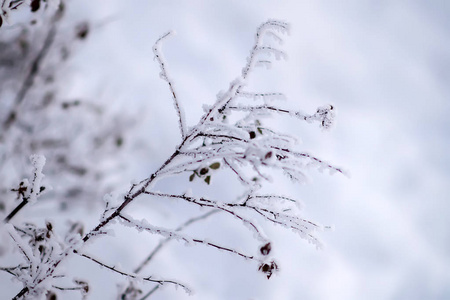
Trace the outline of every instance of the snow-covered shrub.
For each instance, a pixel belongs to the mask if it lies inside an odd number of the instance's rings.
[[[82,297],[88,297],[90,288],[87,281],[74,279],[71,287],[62,286],[59,281],[62,277],[71,278],[70,269],[62,274],[58,271],[61,264],[70,256],[77,255],[113,272],[134,280],[120,287],[118,299],[139,299],[148,297],[162,285],[174,285],[190,292],[190,287],[176,280],[140,274],[143,268],[168,241],[174,240],[189,245],[199,245],[227,252],[255,263],[255,268],[270,278],[279,268],[272,255],[273,241],[263,231],[257,220],[280,225],[294,231],[302,238],[320,248],[321,244],[315,233],[325,227],[302,217],[299,202],[276,191],[266,192],[264,188],[266,182],[271,180],[270,173],[278,170],[290,180],[302,183],[306,178],[305,170],[312,167],[342,173],[342,170],[309,153],[296,150],[296,138],[284,132],[279,132],[265,121],[270,117],[292,117],[310,123],[316,122],[322,129],[328,129],[333,123],[335,109],[331,105],[320,107],[310,114],[281,107],[279,100],[285,98],[282,93],[263,93],[247,89],[248,79],[259,65],[268,66],[275,60],[286,57],[279,46],[283,35],[290,29],[287,23],[270,19],[257,29],[255,42],[241,74],[231,83],[226,91],[220,92],[212,106],[204,106],[204,113],[196,125],[188,125],[184,116],[183,105],[179,100],[159,46],[170,33],[164,35],[154,43],[154,54],[161,71],[161,78],[167,82],[178,119],[180,135],[180,141],[174,150],[161,165],[146,178],[133,184],[121,197],[106,195],[104,210],[97,225],[85,233],[81,221],[72,225],[63,237],[56,233],[51,222],[47,222],[43,229],[29,223],[12,226],[14,215],[5,218],[4,229],[16,245],[23,260],[16,266],[0,268],[23,282],[23,288],[15,298],[56,297],[55,290],[75,290],[81,292]],[[111,232],[108,228],[113,222],[164,238],[133,272],[103,261],[101,256],[88,253],[84,245],[94,243]],[[255,253],[248,253],[217,241],[188,235],[181,232],[189,225],[220,214],[227,214],[252,232],[257,246]],[[202,215],[192,218],[175,228],[162,227],[145,218],[138,220],[125,211],[139,196],[160,199],[174,199],[206,210]],[[242,183],[244,192],[235,198],[226,200],[188,193],[162,192],[155,188],[157,182],[169,181],[178,176],[186,177],[186,187],[198,181],[210,186],[218,173],[226,171]],[[31,179],[22,182],[15,191],[24,204],[35,201],[46,188],[41,183],[44,158],[32,157],[35,170]],[[146,283],[156,283],[144,296],[142,289]]]

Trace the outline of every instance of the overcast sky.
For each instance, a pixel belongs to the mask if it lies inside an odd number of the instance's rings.
[[[153,41],[170,29],[177,33],[162,45],[166,61],[189,122],[193,125],[202,112],[202,103],[212,104],[218,91],[227,89],[229,82],[239,75],[253,42],[255,29],[266,19],[280,19],[291,23],[291,33],[284,46],[289,56],[288,62],[278,62],[269,72],[261,69],[260,86],[288,94],[289,105],[311,113],[319,106],[330,103],[337,108],[337,125],[329,132],[323,132],[312,125],[288,122],[285,126],[303,140],[299,147],[348,170],[351,178],[311,171],[312,182],[306,186],[280,185],[276,189],[303,199],[306,216],[320,223],[334,225],[336,231],[319,234],[327,247],[319,251],[295,235],[281,228],[268,226],[266,232],[274,237],[275,253],[281,272],[268,281],[256,269],[255,265],[210,249],[171,247],[154,265],[152,269],[191,284],[197,294],[190,298],[168,287],[154,295],[157,299],[450,299],[450,194],[448,190],[450,179],[450,120],[450,1],[172,1],[115,1],[79,1],[73,13],[74,19],[90,18],[97,26],[71,63],[74,83],[66,93],[75,96],[111,98],[131,111],[145,110],[145,131],[139,135],[151,139],[148,162],[135,170],[137,178],[146,175],[162,161],[179,140],[176,116],[165,83],[158,78],[159,70],[152,53]],[[235,236],[244,229],[233,220],[218,218],[229,229],[222,238],[250,248],[258,246],[247,241],[251,235]],[[217,187],[209,193],[226,191],[226,187]],[[125,250],[118,250],[123,256],[131,255]],[[143,249],[137,254],[145,255],[147,249]]]

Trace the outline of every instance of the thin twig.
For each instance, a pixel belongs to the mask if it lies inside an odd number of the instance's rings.
[[[17,300],[21,298],[27,293],[29,292],[29,291],[28,287],[24,287],[17,295],[12,298],[12,300]]]
[[[169,198],[182,199],[191,203],[204,207],[209,207],[221,210],[228,213],[233,216],[240,220],[251,228],[259,239],[262,241],[266,241],[260,229],[251,221],[243,217],[234,211],[227,208],[227,203],[221,204],[215,201],[204,198],[203,197],[199,198],[190,197],[185,195],[166,194],[162,193],[152,192],[145,192],[147,194],[160,197]],[[231,252],[235,252],[234,250],[224,249],[219,246],[213,245],[209,245],[211,246]],[[240,253],[235,253],[241,256],[247,258],[254,258]],[[201,241],[193,240],[195,242],[199,242]]]
[[[200,239],[192,238],[166,230],[159,228],[155,228],[147,226],[143,224],[137,224],[128,217],[123,216],[119,215],[120,218],[125,221],[134,226],[140,230],[145,230],[151,233],[156,233],[164,235],[169,235],[169,239],[179,239],[185,241],[186,243],[190,243],[203,244],[209,246],[235,254],[244,258],[253,260],[256,259],[254,256],[250,256],[233,249]],[[256,233],[261,236],[259,229],[251,222],[242,217],[235,213],[227,209],[222,207],[218,207],[210,205],[206,205],[206,206],[219,209],[223,211],[227,211],[244,222],[253,227]],[[200,205],[202,204],[196,203]]]
[[[155,248],[147,257],[134,271],[135,273],[139,273],[152,259],[156,254],[158,252],[171,240],[170,238],[166,238],[166,239],[160,241],[158,245]],[[189,219],[184,223],[175,229],[176,233],[183,230],[190,225],[201,220],[203,220],[214,214],[219,212],[219,210],[213,210],[197,217]]]
[[[23,198],[22,202],[18,205],[15,208],[15,209],[8,214],[3,221],[5,223],[9,223],[12,218],[28,203],[28,200],[25,198]]]
[[[227,159],[224,159],[225,164],[233,171],[241,182],[246,185],[251,185],[251,183],[244,179],[243,175],[242,175],[238,172],[234,166],[232,166],[230,162],[229,163]]]
[[[143,296],[140,300],[144,300],[146,299],[159,289],[160,285],[157,285],[153,287],[148,293]]]
[[[153,49],[154,54],[157,61],[160,67],[161,71],[161,78],[167,82],[173,99],[175,109],[176,109],[182,140],[184,140],[186,136],[186,130],[185,119],[180,104],[173,86],[172,80],[169,77],[161,54],[159,50],[159,46],[161,42],[171,34],[170,31],[159,38],[155,43]]]
[[[178,282],[172,280],[158,279],[152,279],[152,277],[151,276],[147,277],[140,277],[134,274],[132,274],[122,271],[117,268],[113,266],[108,265],[88,255],[83,253],[79,253],[78,251],[74,251],[74,253],[86,258],[100,265],[101,266],[121,275],[128,277],[128,278],[144,280],[145,281],[157,283],[161,285],[167,283],[174,284],[174,285],[182,287],[186,292],[190,292],[190,289],[185,285]]]
[[[161,240],[158,244],[153,250],[139,266],[135,268],[134,273],[138,274],[153,258],[166,244],[171,241],[170,237],[165,239]],[[181,231],[190,225],[205,219],[214,214],[219,212],[219,210],[214,210],[188,220],[175,229],[176,232]],[[149,292],[140,299],[143,300],[147,298],[157,290],[159,289],[160,285],[156,285],[156,286],[152,288]],[[121,299],[125,299],[125,294],[128,289],[126,289],[121,295]]]

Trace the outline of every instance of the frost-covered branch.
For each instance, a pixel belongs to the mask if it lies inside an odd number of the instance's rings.
[[[17,189],[13,189],[11,190],[17,192],[18,198],[22,199],[21,203],[14,208],[4,219],[4,223],[8,223],[15,215],[29,203],[34,204],[39,196],[46,190],[45,186],[41,184],[42,180],[44,176],[42,172],[44,166],[46,161],[45,157],[41,155],[31,155],[30,159],[34,169],[33,172],[33,178],[30,184],[29,180],[25,179],[21,181]]]
[[[60,274],[55,274],[55,270],[62,261],[77,248],[81,245],[81,240],[79,235],[75,235],[70,233],[63,239],[54,232],[52,223],[47,222],[45,228],[40,228],[30,223],[26,223],[23,227],[14,226],[10,224],[5,224],[4,227],[24,258],[24,262],[15,267],[3,268],[1,269],[16,277],[25,287],[12,299],[18,299],[27,294],[31,297],[38,297],[44,293],[47,293],[50,282],[60,277]]]
[[[252,221],[241,215],[231,208],[235,205],[231,205],[228,203],[220,203],[220,202],[204,198],[204,197],[197,198],[184,195],[180,195],[166,194],[154,192],[146,192],[146,194],[159,197],[168,198],[181,199],[193,204],[195,204],[201,207],[205,207],[217,209],[227,213],[233,216],[244,223],[255,235],[257,239],[263,242],[267,241],[267,239],[262,232],[262,230]],[[243,257],[250,258],[242,254],[238,254]]]
[[[169,236],[158,243],[158,244],[151,252],[134,270],[136,274],[140,273],[143,269],[155,256],[159,252],[172,240]],[[215,214],[219,212],[219,210],[213,210],[199,216],[195,217],[189,219],[174,230],[176,232],[182,231],[189,226],[193,224],[206,219]],[[119,296],[120,299],[129,299],[126,297],[137,297],[137,295],[141,294],[142,290],[137,287],[132,281],[127,286],[119,291],[120,295]],[[162,285],[156,285],[140,299],[146,299],[156,291]]]
[[[183,288],[184,291],[189,294],[192,292],[187,286],[174,280],[162,279],[153,278],[153,276],[144,277],[138,276],[137,275],[125,272],[114,266],[111,266],[91,256],[84,253],[79,253],[78,251],[74,251],[74,253],[78,254],[80,256],[88,259],[103,267],[121,275],[132,279],[136,279],[159,284],[159,285],[170,284]]]
[[[127,226],[133,227],[139,231],[146,231],[153,234],[158,234],[166,238],[185,242],[187,245],[192,244],[202,244],[208,246],[231,253],[235,254],[244,258],[253,260],[255,257],[247,255],[243,253],[238,251],[209,241],[196,238],[192,238],[186,235],[178,233],[174,230],[170,230],[150,225],[147,221],[143,220],[140,221],[134,220],[130,217],[121,215],[119,217],[124,221],[125,221]],[[244,222],[247,221],[242,218]]]
[[[274,40],[281,44],[282,40],[278,33],[284,34],[289,31],[289,24],[281,21],[275,20],[269,20],[261,25],[257,30],[255,39],[255,43],[250,55],[247,60],[247,64],[242,72],[242,77],[245,79],[253,68],[256,62],[256,58],[261,50],[267,50],[268,47],[261,47],[262,39],[264,35],[268,35],[272,37],[275,37]],[[268,51],[269,53],[272,52],[279,56],[285,56],[283,51],[270,47],[274,51]],[[261,60],[269,64],[272,63],[268,60]]]
[[[153,258],[166,244],[172,240],[171,238],[167,237],[159,242],[157,246],[154,249],[139,266],[134,269],[134,273],[139,273]],[[175,229],[174,231],[177,232],[184,230],[187,227],[199,221],[201,221],[220,211],[216,210],[213,210],[209,212],[208,212],[197,217],[191,218]]]
[[[181,107],[175,91],[174,89],[174,85],[167,72],[167,67],[166,69],[165,63],[163,59],[163,56],[160,50],[160,45],[164,39],[166,39],[171,33],[170,31],[159,38],[154,45],[153,50],[156,59],[160,67],[161,71],[160,75],[163,80],[167,82],[168,85],[173,98],[174,106],[178,116],[178,121],[182,139],[184,139],[186,134],[186,129],[185,118],[184,113]]]
[[[249,112],[260,112],[273,111],[278,113],[282,113],[299,118],[308,122],[319,121],[322,128],[327,129],[331,127],[333,123],[334,114],[332,105],[325,107],[319,107],[316,113],[312,115],[307,115],[302,112],[289,110],[269,105],[259,105],[255,106],[229,106],[228,109],[231,110]]]
[[[173,280],[165,280],[152,277],[142,277],[137,274],[170,239],[190,244],[201,244],[214,249],[221,250],[257,263],[260,271],[270,278],[278,269],[276,262],[270,258],[272,244],[269,237],[264,234],[263,227],[257,221],[284,226],[319,248],[321,244],[315,232],[328,228],[303,218],[298,200],[282,195],[261,193],[261,188],[266,181],[271,181],[273,170],[282,171],[287,177],[301,183],[307,179],[307,168],[326,169],[331,172],[345,173],[342,169],[304,151],[296,150],[296,138],[267,124],[264,119],[270,117],[291,116],[307,122],[317,121],[324,130],[332,125],[334,117],[334,106],[319,107],[315,113],[309,115],[297,110],[286,109],[272,102],[285,98],[282,93],[247,92],[243,90],[251,73],[260,65],[268,65],[275,59],[286,58],[285,53],[279,47],[282,41],[281,35],[289,31],[287,23],[270,19],[258,28],[254,45],[240,76],[231,82],[227,90],[219,93],[213,104],[204,106],[204,114],[196,124],[188,129],[180,103],[168,74],[159,45],[169,34],[164,35],[156,41],[153,50],[161,71],[161,76],[169,85],[178,119],[182,139],[171,155],[148,177],[132,185],[123,198],[117,199],[112,196],[105,197],[105,207],[97,225],[85,234],[80,226],[73,225],[64,239],[58,237],[48,225],[47,229],[8,227],[8,232],[22,254],[25,262],[17,266],[0,269],[17,277],[25,285],[16,298],[26,295],[41,295],[49,286],[61,290],[80,290],[81,284],[71,288],[52,282],[59,276],[56,272],[63,261],[72,254],[77,254],[111,271],[132,279],[138,279],[160,285],[167,283],[187,289],[185,285]],[[165,238],[136,269],[134,274],[127,272],[85,253],[82,248],[88,241],[92,242],[110,232],[109,226],[117,221],[121,225],[160,236]],[[248,254],[220,242],[191,236],[181,232],[188,225],[205,218],[218,211],[232,217],[250,231],[258,244],[259,251]],[[191,219],[178,228],[165,228],[148,219],[137,220],[125,211],[136,199],[144,197],[176,199],[195,206],[213,210],[202,216]],[[227,169],[244,185],[245,193],[222,201],[211,197],[155,191],[155,183],[182,174],[188,176],[189,182],[199,179],[210,186],[217,173]],[[38,195],[37,191],[40,186],[41,173],[37,166],[33,182],[17,189],[18,195],[33,202]],[[137,299],[138,291],[132,283],[121,294],[123,299]],[[155,287],[141,299],[146,298],[155,291]],[[34,238],[43,234],[42,240]]]
[[[282,225],[295,231],[303,238],[314,244],[320,249],[323,245],[313,234],[314,231],[323,230],[324,227],[311,221],[301,218],[297,215],[299,206],[294,199],[278,195],[256,195],[249,193],[242,197],[243,201],[231,202],[222,202],[216,201],[202,197],[198,198],[184,195],[180,195],[166,194],[154,192],[145,192],[150,195],[165,198],[181,199],[193,204],[203,207],[208,207],[217,209],[233,216],[242,222],[254,233],[256,238],[263,243],[269,241],[263,234],[254,221],[238,211],[253,211],[267,220],[275,224]],[[157,231],[161,229],[145,228],[143,224],[138,225],[140,230],[145,229],[151,232],[155,232],[161,234],[165,233]],[[181,239],[187,242],[191,240],[182,237],[174,236],[175,239]],[[293,206],[280,205],[286,202],[297,204]],[[272,202],[278,202],[277,206]]]

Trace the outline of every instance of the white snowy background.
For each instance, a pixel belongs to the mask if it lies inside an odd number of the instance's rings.
[[[111,104],[142,119],[141,131],[130,135],[148,141],[138,157],[130,157],[131,170],[123,174],[124,188],[132,178],[142,178],[154,170],[173,150],[179,139],[176,116],[166,84],[159,79],[158,64],[153,60],[152,45],[158,37],[169,30],[177,32],[162,45],[168,68],[190,124],[195,124],[202,111],[202,103],[211,104],[219,91],[227,88],[230,81],[239,75],[254,40],[255,28],[268,18],[289,21],[292,30],[283,47],[289,55],[288,62],[278,61],[271,70],[258,69],[255,79],[267,89],[286,93],[290,105],[311,113],[319,106],[330,103],[337,109],[337,124],[331,132],[322,132],[317,126],[293,121],[286,122],[286,128],[303,139],[299,147],[350,171],[351,178],[312,171],[310,184],[302,186],[287,184],[275,186],[280,192],[295,196],[305,202],[305,216],[321,223],[335,226],[335,231],[319,234],[326,245],[325,250],[318,250],[284,228],[265,226],[266,232],[274,240],[274,254],[281,270],[268,281],[257,269],[256,265],[228,254],[199,246],[185,247],[174,242],[145,270],[149,273],[177,279],[190,285],[196,291],[192,297],[169,286],[155,293],[153,299],[450,299],[450,192],[450,133],[450,2],[442,1],[149,1],[76,1],[73,19],[90,19],[96,24],[86,44],[79,47],[77,56],[70,62],[71,86],[67,88],[66,95],[111,100]],[[156,244],[144,234],[138,235],[117,229],[116,237],[90,246],[89,251],[100,253],[124,266],[136,265]],[[247,251],[255,251],[257,245],[243,226],[228,217],[219,217],[194,225],[193,230],[211,235]],[[116,293],[115,284],[122,279],[80,258],[70,260],[65,268],[73,268],[86,278],[86,269],[91,275],[92,299],[111,299]],[[161,223],[180,224],[186,205],[149,200],[137,203],[135,213]],[[224,176],[219,178],[204,193],[227,195],[230,189],[240,189],[239,183],[226,180]],[[5,274],[0,274],[0,289],[8,300],[21,288],[17,283],[11,284]],[[188,184],[187,175],[167,184],[169,188],[182,189]],[[99,211],[89,212],[94,223]],[[67,294],[66,299],[77,299],[78,295]],[[142,243],[141,247],[131,247],[129,243]],[[87,214],[86,210],[80,209],[79,215]],[[177,206],[175,215],[169,210]]]

